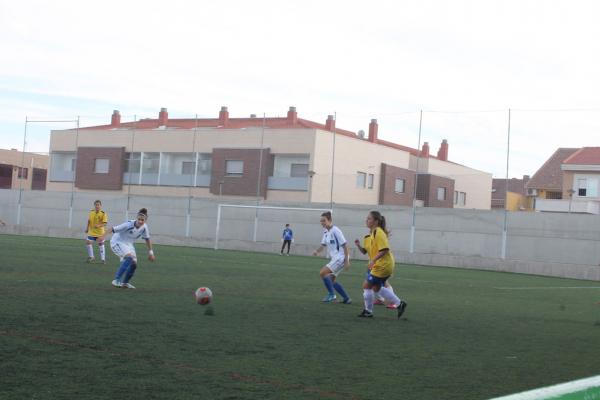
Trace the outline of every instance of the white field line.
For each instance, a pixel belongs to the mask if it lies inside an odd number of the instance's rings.
[[[552,287],[494,287],[494,289],[501,290],[555,290],[560,289],[558,290],[567,289],[565,290],[574,289],[600,289],[600,286],[556,286]]]
[[[600,398],[600,376],[578,380],[561,384],[533,390],[507,396],[499,397],[490,400],[532,400],[555,399],[560,399],[564,397],[571,399],[569,395],[571,393],[577,393],[586,390],[590,391],[580,398],[594,400]]]

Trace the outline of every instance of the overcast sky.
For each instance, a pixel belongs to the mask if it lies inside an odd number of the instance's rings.
[[[243,117],[253,113],[270,116],[285,115],[289,106],[296,106],[300,117],[324,122],[328,114],[337,114],[337,126],[354,131],[367,128],[371,118],[378,118],[380,137],[415,148],[418,142],[419,110],[423,110],[422,141],[428,141],[434,153],[444,137],[450,144],[449,159],[503,177],[506,173],[508,109],[512,110],[510,176],[533,174],[557,147],[600,146],[600,2],[571,0],[431,1],[235,1],[217,2],[167,1],[57,1],[0,0],[0,148],[23,148],[24,119],[73,119],[80,115],[82,126],[108,123],[113,109],[119,109],[124,119],[156,117],[161,107],[168,107],[170,117],[216,116],[221,105],[228,105],[231,117]],[[29,126],[27,151],[47,151],[49,129],[73,127],[73,123],[39,124]]]

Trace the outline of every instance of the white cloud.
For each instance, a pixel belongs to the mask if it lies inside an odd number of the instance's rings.
[[[506,112],[507,108],[600,108],[600,79],[597,73],[600,62],[600,26],[596,21],[600,5],[593,1],[513,0],[382,2],[337,1],[288,3],[275,1],[241,2],[134,1],[93,3],[70,1],[26,1],[0,3],[0,50],[9,60],[0,64],[0,124],[23,120],[26,115],[42,113],[50,117],[83,114],[74,103],[47,104],[53,95],[83,99],[85,113],[106,122],[117,105],[124,115],[141,114],[154,117],[160,107],[168,107],[172,115],[215,115],[221,105],[228,105],[233,116],[255,114],[284,115],[289,105],[296,105],[301,116],[324,122],[326,115],[338,111],[338,126],[353,130],[366,129],[370,118],[378,118],[382,137],[415,147],[418,114],[401,114],[411,110],[504,110],[496,114],[424,114],[424,133],[434,151],[443,137],[450,141],[450,159],[503,176],[505,166]],[[596,145],[600,112],[583,113],[515,114],[513,174],[532,174],[557,146]]]

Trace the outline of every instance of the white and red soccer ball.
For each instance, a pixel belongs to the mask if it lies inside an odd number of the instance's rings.
[[[211,290],[209,288],[205,287],[199,287],[195,292],[195,297],[197,304],[204,305],[211,303],[213,295]]]

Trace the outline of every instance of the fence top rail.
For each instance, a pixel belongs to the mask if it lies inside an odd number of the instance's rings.
[[[260,206],[246,205],[224,204],[218,204],[219,207],[245,208],[260,209],[276,209],[285,210],[308,211],[332,211],[331,209],[325,208],[304,208],[292,207],[270,206]]]

